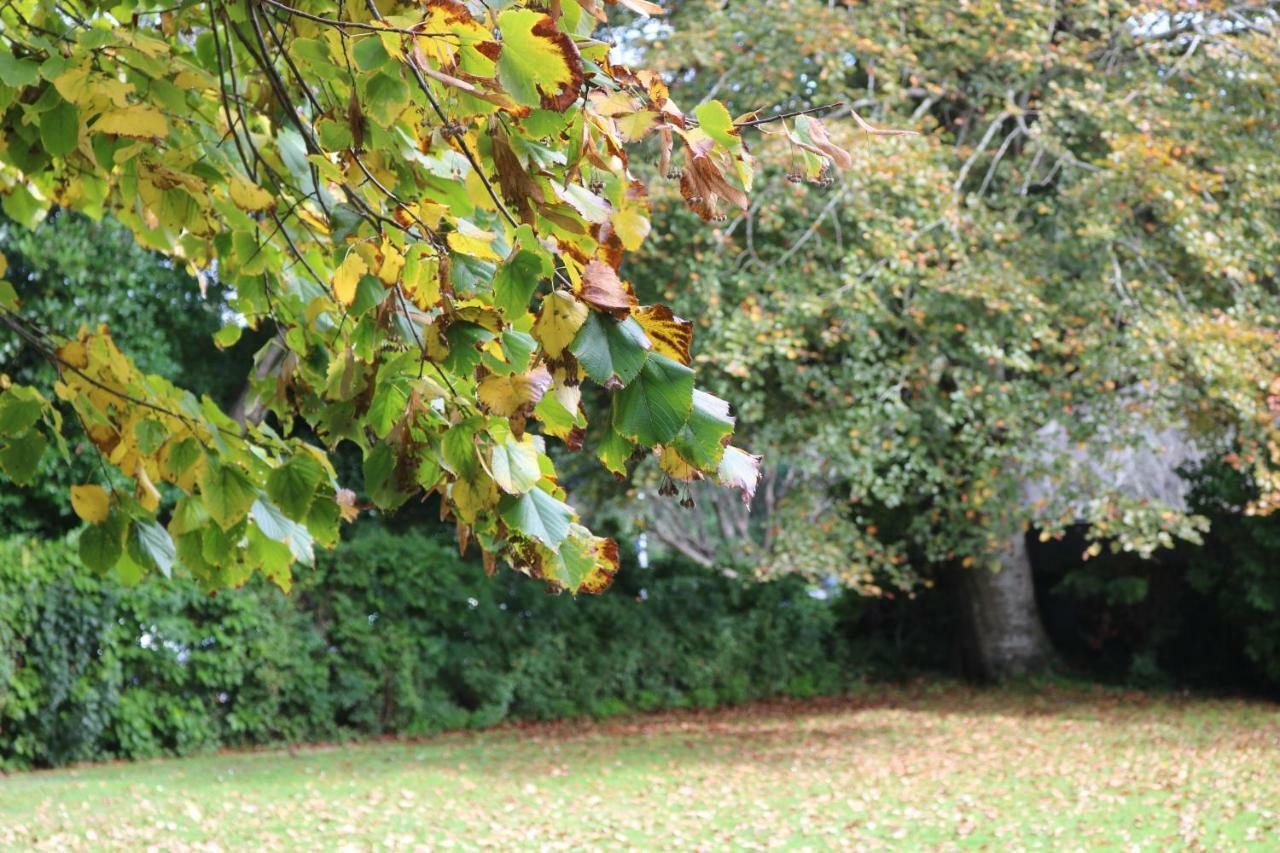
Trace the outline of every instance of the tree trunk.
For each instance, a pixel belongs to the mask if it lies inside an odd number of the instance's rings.
[[[965,570],[959,580],[967,632],[965,653],[968,675],[982,681],[996,681],[1039,673],[1046,670],[1053,660],[1053,650],[1042,624],[1036,601],[1025,535],[1018,532],[1001,555],[999,572],[981,568]]]

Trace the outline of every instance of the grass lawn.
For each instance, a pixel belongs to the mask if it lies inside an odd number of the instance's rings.
[[[224,848],[595,847],[920,847],[1193,849],[1280,848],[1280,707],[1259,703],[1155,696],[1099,689],[1054,688],[982,692],[956,686],[877,688],[840,700],[763,705],[706,713],[680,712],[594,723],[543,725],[440,736],[431,740],[224,754],[124,765],[92,766],[0,778],[0,845],[19,848],[185,847]]]

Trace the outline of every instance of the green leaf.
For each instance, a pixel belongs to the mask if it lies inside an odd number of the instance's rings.
[[[266,484],[268,497],[289,517],[297,521],[305,520],[312,503],[315,499],[317,489],[324,478],[324,472],[319,462],[305,454],[298,454],[269,474]]]
[[[597,449],[597,457],[608,471],[618,476],[624,476],[626,472],[626,464],[635,449],[635,444],[618,433],[611,425],[607,429],[604,437]]]
[[[18,486],[28,485],[34,478],[43,455],[48,446],[48,439],[38,430],[30,430],[21,436],[8,439],[6,445],[0,449],[0,469]]]
[[[741,138],[726,107],[720,101],[710,100],[697,106],[694,111],[700,127],[709,136],[729,150],[735,152],[741,149]]]
[[[629,385],[615,394],[613,409],[613,427],[624,437],[648,447],[668,442],[673,439],[689,417],[692,408],[693,372],[690,368],[664,356],[651,353],[641,371]]]
[[[79,113],[74,104],[62,100],[58,105],[42,114],[40,118],[40,131],[41,141],[46,151],[50,156],[63,157],[75,150],[79,138],[80,124]]]
[[[0,208],[12,219],[29,229],[34,228],[44,207],[41,203],[28,189],[23,183],[17,183],[5,194],[0,202]]]
[[[312,545],[312,538],[305,526],[290,519],[279,508],[259,498],[253,505],[250,513],[254,522],[262,533],[270,539],[288,545],[291,554],[295,560],[311,566],[314,562],[314,553]]]
[[[0,437],[16,438],[25,434],[38,420],[46,404],[33,388],[22,386],[14,386],[0,395]]]
[[[78,544],[80,559],[87,568],[99,574],[105,574],[115,565],[123,553],[123,544],[125,520],[119,513],[113,510],[104,523],[87,527],[81,532]]]
[[[152,418],[146,418],[136,423],[133,431],[139,450],[144,454],[150,455],[156,452],[168,438],[169,433],[162,423]]]
[[[510,320],[527,314],[530,300],[541,278],[542,268],[542,260],[534,253],[522,250],[500,267],[498,269],[493,282],[494,292],[494,303]]]
[[[572,508],[540,489],[535,488],[519,496],[504,495],[499,503],[499,513],[504,522],[511,528],[542,543],[552,550],[557,550],[567,535],[574,516]]]
[[[645,362],[651,344],[641,328],[631,317],[620,322],[603,313],[592,311],[578,332],[570,348],[589,377],[600,384],[610,388],[624,386],[634,379]]]
[[[366,492],[376,505],[385,509],[393,509],[402,505],[410,496],[400,489],[396,476],[396,459],[391,447],[385,443],[379,443],[366,453],[362,467]]]
[[[224,531],[244,519],[257,496],[256,491],[246,475],[237,468],[210,458],[200,478],[200,487],[204,497],[205,506],[210,515]]]
[[[352,51],[356,66],[363,71],[373,71],[385,64],[390,58],[385,49],[380,38],[377,34],[362,36],[356,41]]]
[[[398,76],[391,76],[385,73],[379,73],[369,80],[366,89],[366,105],[370,116],[382,127],[390,127],[399,115],[409,105],[409,90],[407,84]]]
[[[7,87],[18,88],[31,85],[39,79],[39,64],[33,61],[16,57],[5,48],[0,48],[0,79]]]
[[[153,565],[167,578],[171,577],[172,569],[176,559],[176,547],[168,531],[152,519],[134,520],[130,540],[131,556],[136,562]]]
[[[368,410],[367,415],[369,425],[379,439],[385,439],[397,421],[404,417],[409,397],[409,393],[406,383],[398,381],[384,381],[378,384]]]
[[[723,455],[724,448],[733,432],[735,421],[729,413],[729,404],[724,400],[695,389],[693,393],[693,405],[689,418],[671,443],[684,459],[701,470],[708,472],[714,472]]]

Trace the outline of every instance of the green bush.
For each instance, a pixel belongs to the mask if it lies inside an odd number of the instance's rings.
[[[577,599],[547,594],[542,587],[508,571],[487,579],[478,564],[459,558],[455,548],[425,535],[368,528],[300,577],[290,597],[262,582],[211,597],[186,582],[146,582],[132,589],[78,569],[74,541],[11,540],[0,544],[0,767],[48,766],[83,760],[181,754],[227,746],[391,734],[420,735],[451,728],[488,726],[509,719],[601,717],[664,707],[704,707],[778,695],[808,696],[838,691],[850,683],[854,667],[832,602],[813,599],[799,580],[758,584],[684,565],[625,570],[607,595]]]

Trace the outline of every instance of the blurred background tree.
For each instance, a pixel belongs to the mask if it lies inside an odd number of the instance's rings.
[[[1083,524],[1085,560],[1108,548],[1147,559],[1180,541],[1199,542],[1208,519],[1189,506],[1176,467],[1204,457],[1226,459],[1243,480],[1238,511],[1266,512],[1277,499],[1277,259],[1280,246],[1276,17],[1271,4],[955,2],[690,2],[662,22],[624,36],[672,81],[672,96],[686,108],[714,95],[735,110],[773,114],[836,104],[822,116],[830,135],[850,150],[854,165],[819,190],[797,185],[811,165],[796,139],[806,118],[784,122],[760,142],[769,165],[748,211],[708,230],[684,210],[674,189],[658,201],[657,232],[625,270],[631,279],[697,321],[701,371],[740,406],[740,426],[772,465],[753,515],[697,490],[707,527],[650,524],[667,545],[709,564],[733,557],[763,571],[836,577],[871,594],[909,594],[950,577],[961,593],[970,671],[987,677],[1038,671],[1052,658],[1036,609],[1025,535],[1051,539]],[[919,138],[867,139],[849,115],[850,107],[873,124],[921,131]],[[644,513],[651,523],[673,511],[657,471]]]

